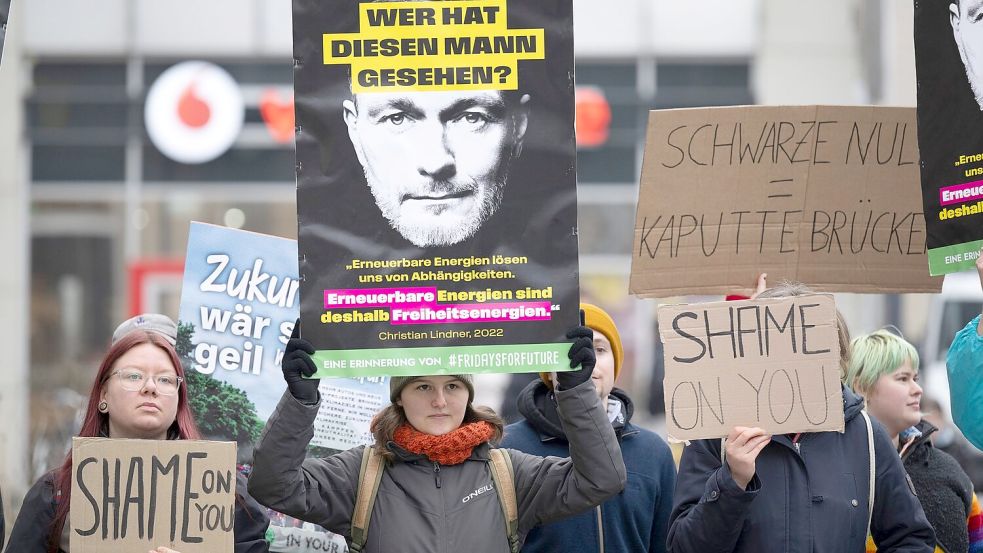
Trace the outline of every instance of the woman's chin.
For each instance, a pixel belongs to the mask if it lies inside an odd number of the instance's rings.
[[[167,427],[156,424],[145,424],[141,425],[136,425],[124,431],[130,439],[161,439],[162,437],[166,437]]]

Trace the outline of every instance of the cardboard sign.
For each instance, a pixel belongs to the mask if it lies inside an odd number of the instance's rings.
[[[636,217],[629,291],[641,297],[666,297],[691,294],[727,294],[752,286],[758,274],[766,271],[770,281],[797,280],[821,291],[882,293],[899,292],[939,292],[943,280],[930,277],[926,268],[925,223],[919,198],[918,154],[914,108],[804,106],[800,107],[754,107],[665,110],[651,112]]]
[[[293,1],[301,306],[304,335],[317,347],[318,376],[371,376],[568,370],[566,331],[578,321],[579,304],[576,217],[572,0],[504,0],[379,2],[340,0]]]
[[[771,433],[842,431],[844,427],[839,362],[839,348],[834,301],[831,295],[818,294],[791,298],[663,306],[658,311],[660,334],[664,346],[666,375],[664,385],[668,436],[681,440],[725,437],[734,426],[760,427]]]
[[[235,514],[236,470],[236,447],[234,443],[178,440],[118,440],[102,438],[74,438],[70,542],[71,550],[76,553],[135,553],[166,546],[182,553],[232,553],[234,548],[233,526]]]
[[[938,2],[914,2],[914,36],[916,60],[919,144],[921,155],[922,198],[927,225],[928,259],[931,274],[938,275],[973,269],[983,243],[983,68],[979,60],[983,59],[983,37],[977,33],[979,6],[971,2]]]

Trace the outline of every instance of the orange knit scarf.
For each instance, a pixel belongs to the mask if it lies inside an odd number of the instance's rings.
[[[406,423],[397,428],[394,433],[393,438],[395,443],[409,452],[424,455],[432,461],[445,465],[453,465],[461,463],[470,457],[474,447],[491,439],[494,434],[494,427],[486,421],[479,421],[466,424],[446,434],[438,436],[422,433]]]

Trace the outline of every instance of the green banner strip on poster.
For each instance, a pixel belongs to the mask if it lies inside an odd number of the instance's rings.
[[[983,245],[983,239],[949,246],[931,249],[928,250],[930,274],[934,276],[975,269],[975,265],[980,249]]]
[[[546,343],[542,344],[514,344],[475,346],[364,349],[354,350],[320,350],[312,356],[319,369],[314,377],[404,376],[478,373],[516,373],[566,371],[570,370],[568,354],[570,343]]]

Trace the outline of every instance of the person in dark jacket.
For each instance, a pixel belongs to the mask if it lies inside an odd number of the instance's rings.
[[[914,346],[886,329],[853,338],[849,365],[844,379],[847,384],[864,398],[868,412],[883,424],[901,457],[905,468],[913,483],[919,500],[935,532],[940,550],[947,552],[970,550],[969,531],[972,521],[978,527],[980,520],[971,521],[970,516],[974,499],[973,486],[968,476],[951,456],[933,447],[930,437],[937,429],[922,418],[921,406],[922,390],[918,383],[919,356]],[[975,551],[983,544],[977,543]]]
[[[289,387],[268,422],[254,453],[254,464],[248,486],[255,499],[282,513],[319,525],[344,537],[352,547],[352,522],[364,448],[371,447],[387,460],[369,520],[363,553],[426,552],[506,553],[519,545],[532,528],[589,509],[622,490],[626,477],[620,447],[591,381],[594,362],[591,330],[576,326],[567,336],[575,341],[569,350],[570,366],[579,370],[557,373],[559,415],[570,436],[570,458],[545,458],[507,449],[512,465],[517,514],[517,535],[509,533],[490,467],[490,450],[501,438],[502,422],[492,410],[472,405],[474,393],[471,375],[402,376],[390,378],[391,405],[378,412],[370,426],[375,436],[374,446],[360,446],[326,458],[304,458],[320,403],[317,380],[303,377],[315,374],[312,344],[295,335],[288,343],[281,367]]]
[[[667,543],[670,553],[859,553],[864,552],[868,520],[870,459],[868,449],[868,430],[859,396],[842,387],[845,432],[822,432],[769,436],[761,429],[737,427],[725,440],[695,440],[682,452]],[[876,476],[870,530],[881,552],[932,553],[935,542],[934,532],[908,482],[900,460],[882,425],[872,420]],[[757,298],[789,297],[812,293],[804,285],[784,284],[761,292]],[[837,314],[842,370],[849,359],[849,333],[840,313]],[[721,448],[725,442],[726,455],[722,457]]]
[[[971,445],[946,415],[940,403],[934,397],[922,396],[922,407],[923,419],[939,429],[931,435],[932,446],[953,457],[970,478],[974,489],[983,491],[983,453]]]
[[[99,368],[91,389],[79,436],[162,440],[201,439],[189,406],[183,368],[174,348],[177,327],[169,317],[157,314],[144,314],[124,322],[114,333],[113,341]],[[7,551],[21,553],[69,553],[71,489],[72,485],[72,455],[70,451],[61,467],[44,475],[29,490],[13,527]],[[269,550],[265,536],[269,521],[264,509],[247,495],[245,479],[238,475],[235,514],[233,528],[236,553],[264,553]],[[158,547],[159,553],[173,553],[167,547]]]
[[[618,438],[628,477],[624,491],[588,512],[531,530],[522,551],[526,553],[543,553],[555,551],[665,553],[666,534],[675,478],[675,467],[668,445],[655,433],[632,425],[633,403],[625,392],[614,386],[623,364],[623,349],[620,335],[612,318],[602,308],[582,302],[581,308],[585,314],[585,324],[594,331],[594,347],[597,360],[592,377],[599,396]],[[518,409],[525,419],[507,427],[502,446],[537,455],[563,457],[569,456],[569,445],[559,418],[550,375],[545,373],[521,392],[518,399]]]
[[[0,492],[0,551],[2,551],[4,546],[5,538],[5,520],[3,506],[2,496],[2,492]]]

